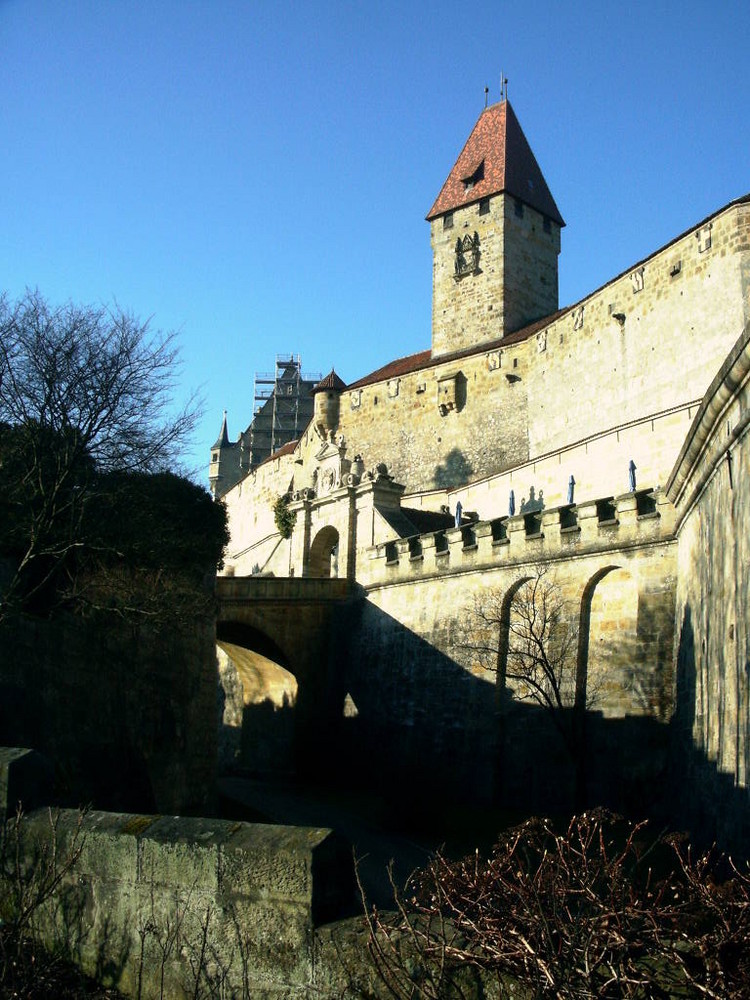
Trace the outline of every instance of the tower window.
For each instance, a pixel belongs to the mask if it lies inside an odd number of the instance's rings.
[[[518,199],[515,199],[514,207],[515,215],[520,218],[523,218],[524,213],[523,202]]]
[[[443,229],[448,229],[453,228],[454,221],[453,218],[453,212],[447,212],[443,217]]]
[[[543,229],[545,233],[551,233],[551,222],[550,217],[544,216],[543,221]]]
[[[490,197],[485,197],[480,200],[479,205],[479,214],[484,215],[489,214],[490,210]]]

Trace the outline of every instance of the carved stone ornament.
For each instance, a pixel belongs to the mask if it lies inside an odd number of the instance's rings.
[[[486,356],[488,371],[494,371],[501,367],[501,361],[502,351],[491,351]]]
[[[361,406],[362,394],[362,389],[356,389],[351,391],[350,396],[350,405],[352,410],[357,409]]]
[[[449,375],[443,377],[438,380],[438,408],[441,416],[445,416],[450,412],[456,409],[456,375]]]
[[[326,493],[330,492],[335,488],[337,479],[335,470],[332,468],[328,468],[321,474],[321,491]]]
[[[396,398],[399,394],[400,378],[396,377],[388,380],[387,385],[387,392],[389,398]]]
[[[573,329],[578,330],[583,327],[584,315],[584,306],[582,305],[573,310],[572,314],[573,320]]]
[[[696,232],[695,235],[698,242],[698,252],[701,253],[706,251],[711,248],[712,241],[711,234],[712,224],[708,223]]]
[[[644,287],[644,267],[640,267],[631,273],[630,277],[634,293],[642,291]]]
[[[547,345],[547,331],[543,330],[536,335],[537,351],[539,353],[546,351]]]
[[[468,234],[462,239],[458,236],[455,247],[454,276],[457,280],[465,275],[478,273],[479,269],[480,249],[480,243],[478,233],[474,232],[473,236]]]

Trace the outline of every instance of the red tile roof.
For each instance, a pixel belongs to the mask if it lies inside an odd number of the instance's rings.
[[[478,344],[462,350],[434,357],[430,350],[424,351],[395,360],[347,386],[347,390],[356,389],[424,369],[441,365],[482,353],[521,342],[553,322],[567,310],[560,310],[502,338]]]
[[[342,391],[346,389],[346,385],[340,377],[336,374],[333,368],[330,373],[313,387],[311,391],[311,395],[330,389],[338,391]]]
[[[273,460],[293,453],[299,443],[299,439],[288,442],[279,448],[261,462],[259,464],[256,468]]]
[[[565,225],[510,103],[506,100],[484,109],[428,215],[428,220],[491,195],[503,192],[510,194],[555,221],[561,226]],[[465,182],[470,179],[474,181],[469,188]]]

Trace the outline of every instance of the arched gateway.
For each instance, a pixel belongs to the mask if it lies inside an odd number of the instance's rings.
[[[310,549],[308,576],[316,578],[338,577],[338,559],[339,533],[333,526],[326,526],[319,531],[312,542]]]

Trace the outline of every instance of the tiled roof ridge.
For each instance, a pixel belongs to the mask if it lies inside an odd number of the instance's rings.
[[[293,453],[299,443],[299,439],[296,439],[283,445],[262,461],[254,468],[259,468],[264,465],[273,460],[284,456]]]

